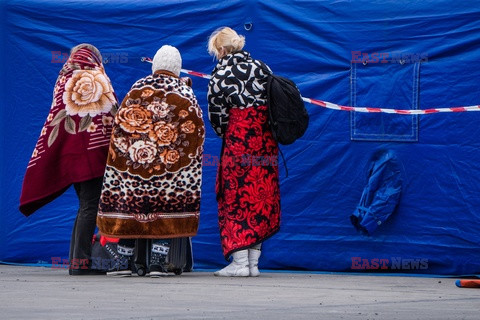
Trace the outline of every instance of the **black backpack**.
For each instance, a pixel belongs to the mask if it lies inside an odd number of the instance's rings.
[[[287,145],[291,144],[303,135],[307,129],[309,121],[309,116],[303,101],[299,90],[292,80],[268,72],[269,74],[266,87],[267,91],[267,104],[269,115],[269,120],[272,132],[274,137],[277,142],[283,145]]]

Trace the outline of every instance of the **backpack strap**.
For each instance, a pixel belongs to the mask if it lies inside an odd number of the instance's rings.
[[[267,104],[268,116],[269,120],[272,119],[272,115],[270,105],[270,98],[269,100],[270,93],[270,89],[271,77],[273,74],[266,66],[261,60],[260,62],[260,68],[268,75],[267,84]],[[286,174],[286,179],[288,176],[288,170],[286,161],[282,151],[278,142],[277,141],[277,146],[283,162]],[[272,134],[276,140],[276,138],[274,132],[272,130]]]
[[[288,170],[285,158],[284,157],[283,153],[279,146],[278,147],[278,148],[280,155],[281,155],[285,170],[286,174],[285,178],[286,177],[287,179],[288,175]],[[278,143],[276,144],[278,145]]]

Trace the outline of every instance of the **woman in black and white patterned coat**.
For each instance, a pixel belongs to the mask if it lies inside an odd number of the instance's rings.
[[[258,261],[262,242],[277,232],[280,225],[280,197],[278,173],[278,146],[272,135],[268,122],[265,84],[270,70],[262,61],[252,59],[249,53],[242,50],[246,39],[230,28],[224,27],[214,32],[209,38],[208,51],[219,60],[212,73],[208,94],[208,112],[210,122],[217,135],[223,139],[221,162],[217,172],[216,189],[221,242],[224,256],[228,260],[231,254],[234,260],[226,267],[214,273],[217,276],[259,276]]]

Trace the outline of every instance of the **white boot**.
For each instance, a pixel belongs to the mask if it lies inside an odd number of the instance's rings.
[[[249,270],[249,272],[251,277],[258,277],[260,274],[258,267],[258,261],[261,254],[260,245],[259,245],[249,249],[248,250]]]
[[[218,271],[214,272],[214,276],[233,277],[248,277],[250,273],[249,270],[248,254],[248,250],[243,250],[232,253],[233,261],[226,267]]]

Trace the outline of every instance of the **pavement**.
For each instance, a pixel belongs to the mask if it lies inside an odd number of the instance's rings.
[[[69,276],[66,269],[0,265],[0,319],[102,319],[106,320],[143,319],[279,319],[435,319],[480,319],[480,289],[456,288],[454,278],[375,275],[270,272],[262,271],[259,278],[228,278],[214,277],[211,271],[198,271],[158,278],[151,278],[134,276],[126,278],[113,278],[102,275],[82,276]]]

